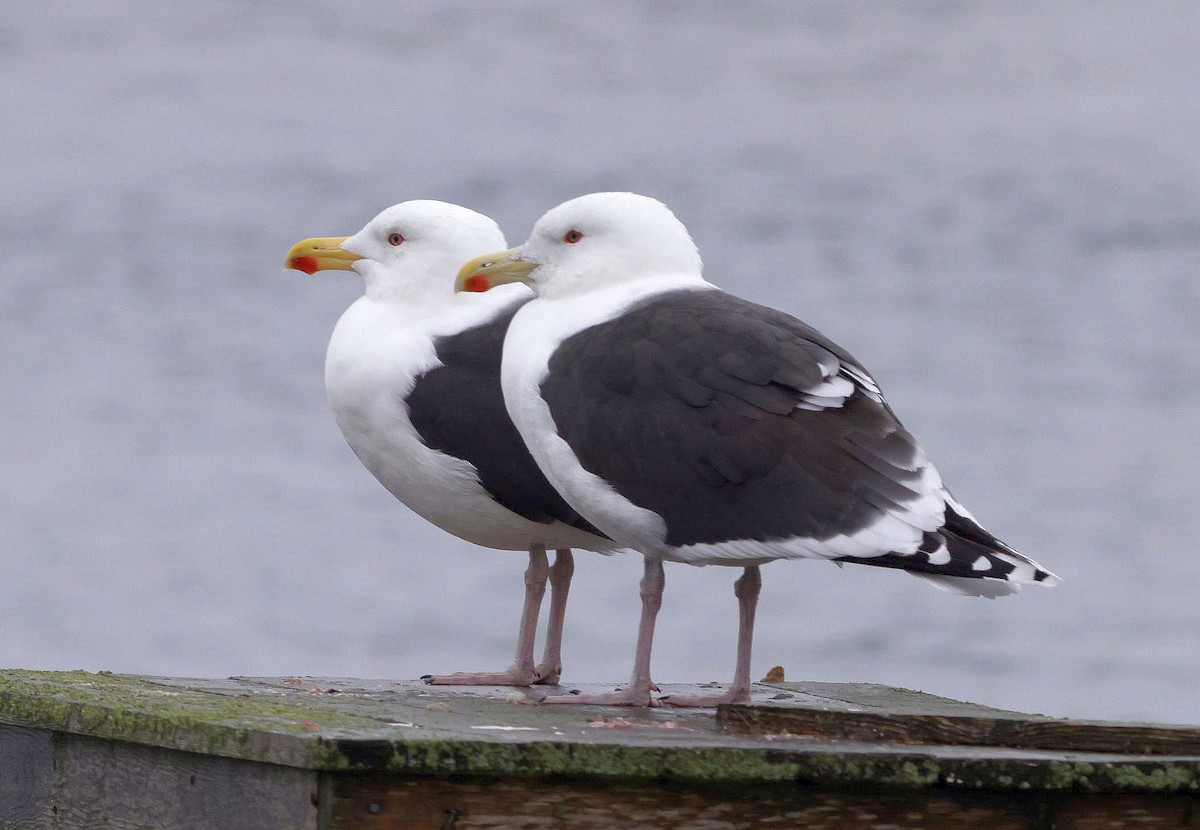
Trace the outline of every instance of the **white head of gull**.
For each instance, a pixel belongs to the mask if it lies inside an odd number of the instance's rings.
[[[614,540],[645,555],[642,617],[631,683],[615,695],[549,697],[548,702],[651,703],[650,652],[663,585],[662,560],[742,567],[735,589],[740,608],[738,653],[734,681],[728,692],[717,696],[663,698],[670,705],[704,705],[748,699],[751,640],[762,564],[778,559],[808,558],[905,570],[951,592],[991,598],[1014,592],[1024,584],[1054,585],[1057,578],[986,531],[945,488],[935,467],[891,410],[870,373],[848,352],[793,316],[729,295],[704,280],[696,247],[678,219],[659,201],[629,193],[597,193],[566,202],[539,219],[526,245],[476,258],[459,270],[458,289],[478,292],[511,282],[527,283],[539,295],[516,314],[506,337],[501,375],[507,409],[538,465],[571,506]]]
[[[533,294],[518,285],[493,297],[455,295],[452,276],[464,259],[505,244],[494,220],[458,205],[417,199],[385,209],[354,236],[308,239],[294,245],[286,257],[286,266],[307,272],[352,269],[364,279],[365,293],[340,318],[327,349],[325,378],[328,397],[340,429],[358,458],[397,499],[437,526],[468,541],[488,547],[529,551],[525,599],[514,664],[505,671],[426,676],[431,683],[525,685],[557,682],[561,667],[561,630],[573,564],[570,548],[611,549],[613,544],[577,515],[550,486],[524,447],[505,410],[499,382],[499,348],[512,315]],[[547,579],[552,588],[551,617],[542,663],[533,664],[534,636]],[[547,547],[558,549],[553,567],[548,564]]]

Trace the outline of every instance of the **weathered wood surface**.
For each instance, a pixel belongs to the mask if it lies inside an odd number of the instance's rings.
[[[46,746],[44,767],[22,787],[0,788],[0,829],[9,830],[55,830],[73,828],[116,830],[151,828],[158,830],[262,830],[266,828],[317,830],[319,775],[313,771],[36,730],[6,727],[10,733],[25,733],[6,746],[0,735],[0,775],[7,755],[10,759],[21,741]]]
[[[509,780],[463,783],[425,779],[360,781],[348,779],[340,783],[331,825],[334,830],[435,830],[449,826],[456,830],[498,830],[502,828],[562,828],[566,830],[768,830],[1026,830],[1073,830],[1183,828],[1200,828],[1197,799],[1187,796],[1091,796],[1081,799],[999,795],[994,793],[866,789],[819,790],[724,786],[654,790],[627,785],[599,786],[591,783],[545,784]]]
[[[881,686],[805,683],[756,684],[753,704],[712,710],[645,710],[527,705],[546,690],[434,687],[412,682],[301,678],[194,680],[71,673],[0,671],[0,815],[5,830],[82,827],[297,828],[705,827],[970,828],[1200,827],[1200,753],[1169,755],[903,743],[889,736],[807,735],[765,728],[761,711],[890,715],[917,725],[949,718],[1020,719],[1028,716]],[[698,687],[668,686],[668,692],[698,692]],[[920,730],[912,725],[900,741]]]
[[[717,722],[735,731],[756,734],[785,734],[835,740],[878,742],[912,745],[960,745],[1147,755],[1200,756],[1200,727],[1059,719],[992,708],[916,692],[864,684],[808,684],[778,684],[779,689],[793,687],[795,698],[722,706],[718,708]]]

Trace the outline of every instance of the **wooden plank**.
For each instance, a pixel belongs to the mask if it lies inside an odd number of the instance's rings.
[[[905,690],[888,690],[884,687],[860,688],[849,685],[817,702],[792,699],[719,706],[717,722],[733,731],[761,735],[789,735],[833,740],[877,742],[906,745],[971,746],[1140,755],[1200,756],[1200,727],[1058,719],[988,708]],[[772,684],[777,688],[813,697],[814,684]]]
[[[19,830],[42,826],[42,820],[49,814],[53,780],[53,748],[52,735],[49,731],[0,726],[0,826],[8,830]]]
[[[292,830],[317,830],[318,775],[310,771],[148,747],[39,730],[0,726],[0,828],[11,830],[66,830],[103,827],[118,830],[152,827],[158,830],[257,830],[277,827]]]
[[[843,793],[718,788],[712,791],[648,789],[628,786],[602,787],[580,783],[540,785],[504,781],[483,783],[423,780],[400,782],[377,781],[342,781],[333,810],[332,830],[425,830],[443,828],[458,830],[498,830],[516,827],[581,830],[661,830],[674,827],[702,827],[706,830],[741,830],[749,828],[872,830],[879,827],[978,830],[1021,830],[1030,827],[1020,806],[972,796],[942,795],[932,800],[914,793],[861,792]]]
[[[620,709],[591,706],[551,707],[532,705],[544,689],[429,687],[417,681],[375,681],[340,678],[277,678],[202,680],[0,670],[0,722],[54,732],[58,741],[74,735],[151,748],[343,775],[378,773],[398,777],[462,777],[549,781],[640,782],[648,786],[758,786],[951,788],[982,791],[1200,793],[1200,753],[1178,756],[905,743],[867,732],[852,740],[830,728],[802,736],[777,728],[745,732],[728,727],[727,711],[719,722],[712,710]],[[755,684],[754,705],[778,709],[991,719],[1033,717],[871,684]],[[663,687],[667,693],[700,693],[704,687],[680,684]]]
[[[1181,795],[1155,799],[1143,795],[1045,798],[1030,794],[1005,796],[983,793],[864,788],[831,790],[784,787],[645,788],[626,785],[598,786],[593,782],[533,783],[517,781],[409,780],[343,777],[334,785],[330,830],[498,830],[524,826],[544,830],[658,830],[680,826],[712,830],[749,830],[753,828],[788,828],[794,830],[1092,830],[1133,827],[1200,828],[1200,798]]]
[[[56,752],[53,827],[57,830],[96,828],[111,830],[150,828],[157,830],[261,830],[275,827],[290,830],[318,830],[318,777],[313,772],[286,767],[73,736],[61,738]]]

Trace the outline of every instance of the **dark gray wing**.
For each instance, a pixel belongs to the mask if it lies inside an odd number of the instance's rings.
[[[440,365],[418,377],[406,401],[411,422],[427,446],[472,463],[484,488],[502,506],[534,522],[547,523],[556,520],[604,538],[608,538],[573,510],[552,487],[531,456],[505,408],[500,382],[500,365],[503,339],[512,318],[523,303],[519,301],[485,324],[434,340]]]
[[[851,355],[809,326],[785,314],[715,290],[682,290],[655,296],[614,320],[588,328],[566,339],[553,354],[541,389],[557,428],[586,469],[604,479],[635,504],[659,514],[666,521],[666,544],[677,546],[745,540],[774,541],[798,538],[818,542],[847,537],[898,517],[909,523],[919,548],[891,553],[885,545],[865,552],[852,561],[953,575],[1003,577],[1007,574],[982,568],[974,548],[961,563],[940,531],[945,521],[941,482],[916,443],[891,411],[870,375]],[[953,514],[975,549],[985,548],[993,538],[970,520]]]

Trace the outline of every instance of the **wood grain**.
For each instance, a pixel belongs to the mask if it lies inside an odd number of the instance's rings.
[[[284,767],[85,738],[71,737],[59,743],[54,798],[56,813],[55,828],[104,828],[108,830],[133,830],[139,828],[169,830],[317,830],[317,776],[310,772]]]
[[[343,778],[335,785],[331,830],[509,830],[524,828],[543,830],[663,830],[751,830],[755,828],[787,828],[791,830],[1069,830],[1128,828],[1200,828],[1200,799],[1188,796],[1149,798],[1142,796],[1081,797],[1066,795],[1054,798],[973,793],[903,791],[863,788],[835,791],[799,788],[721,787],[698,789],[672,789],[625,786],[601,787],[580,782],[553,784],[421,780],[403,781]]]
[[[707,828],[795,827],[844,829],[1005,828],[1196,827],[1200,786],[1200,730],[1187,727],[1057,720],[872,684],[788,683],[754,684],[752,704],[721,707],[718,711],[539,706],[506,688],[429,687],[418,681],[297,678],[202,680],[0,669],[0,829],[63,830],[77,828],[221,830],[367,828]],[[671,695],[704,692],[699,685],[664,686]]]
[[[837,740],[916,745],[1000,747],[1140,755],[1200,756],[1200,728],[1058,719],[1005,713],[974,716],[965,714],[870,712],[832,709],[826,710],[767,704],[732,704],[718,708],[718,723],[731,730],[759,735],[780,734]]]
[[[49,811],[52,788],[53,764],[53,741],[51,732],[0,725],[0,828],[18,828],[42,819]]]

